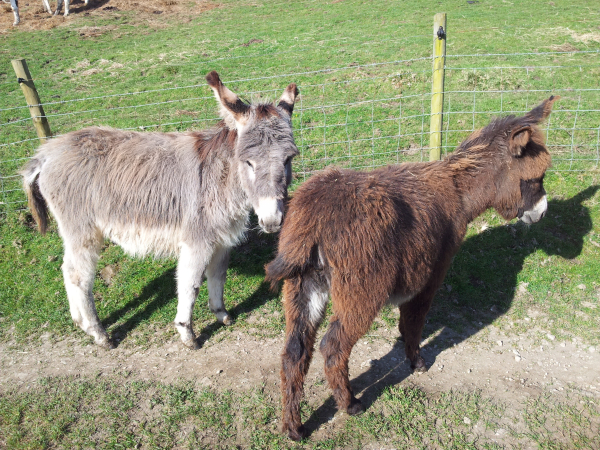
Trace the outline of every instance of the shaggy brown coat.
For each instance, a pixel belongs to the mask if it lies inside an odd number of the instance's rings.
[[[320,347],[325,360],[325,373],[339,408],[345,408],[351,414],[362,412],[363,406],[353,395],[348,376],[348,359],[353,346],[370,327],[375,317],[387,301],[400,307],[399,329],[413,370],[427,370],[418,349],[424,322],[434,296],[464,238],[468,223],[489,208],[494,208],[507,220],[519,217],[530,224],[538,220],[545,214],[546,200],[542,180],[551,160],[537,123],[549,115],[556,98],[552,97],[522,117],[500,118],[468,137],[455,152],[442,161],[396,165],[365,173],[331,168],[313,177],[300,187],[291,200],[280,236],[277,258],[266,266],[267,278],[273,285],[285,278],[283,293],[286,317],[286,342],[282,357],[283,431],[296,441],[307,434],[300,421],[299,407],[304,379],[311,359],[317,329],[322,319],[330,294],[334,313]]]

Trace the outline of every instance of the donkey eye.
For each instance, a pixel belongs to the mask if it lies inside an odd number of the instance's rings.
[[[254,170],[254,166],[253,165],[250,161],[246,161],[246,164],[253,170]]]

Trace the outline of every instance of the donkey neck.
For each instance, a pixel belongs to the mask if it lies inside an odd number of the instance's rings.
[[[470,155],[464,155],[456,154],[450,156],[443,161],[440,168],[451,177],[453,185],[457,195],[460,199],[461,208],[460,212],[464,219],[465,226],[493,206],[494,199],[496,195],[496,185],[494,175],[494,171],[489,162],[479,160]]]
[[[202,189],[204,193],[201,207],[221,211],[222,218],[235,222],[246,221],[250,207],[248,197],[240,182],[236,149],[238,139],[237,132],[224,126],[220,126],[206,134],[197,135],[197,150],[201,164],[201,177]]]
[[[209,142],[209,147],[213,147],[204,161],[205,170],[210,173],[210,177],[218,190],[218,197],[226,204],[227,208],[237,208],[248,210],[250,207],[249,199],[241,183],[239,175],[239,163],[237,155],[238,134],[236,130],[231,130],[226,127],[221,127]]]

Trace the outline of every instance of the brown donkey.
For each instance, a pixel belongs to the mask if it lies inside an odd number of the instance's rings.
[[[405,350],[414,370],[427,371],[419,350],[423,326],[433,298],[462,242],[469,223],[489,208],[494,208],[507,220],[517,217],[529,225],[544,217],[547,206],[543,177],[551,161],[543,135],[536,125],[548,116],[557,97],[551,97],[522,117],[511,116],[498,119],[469,136],[453,153],[441,161],[390,166],[369,172],[359,172],[331,168],[313,177],[299,188],[291,200],[280,235],[277,258],[266,266],[267,278],[273,285],[285,278],[283,290],[286,319],[286,340],[282,358],[283,431],[296,441],[308,434],[301,423],[299,408],[305,378],[312,355],[317,329],[323,318],[329,294],[332,300],[334,312],[320,346],[325,362],[324,370],[338,407],[353,415],[364,411],[363,405],[354,396],[349,382],[348,361],[353,346],[369,328],[378,312],[386,303],[398,305],[400,310],[399,330],[405,342]]]

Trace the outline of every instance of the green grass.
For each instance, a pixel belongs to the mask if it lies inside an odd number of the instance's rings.
[[[307,448],[322,449],[347,448],[363,449],[365,445],[402,449],[499,449],[504,447],[496,442],[496,432],[503,429],[510,434],[516,447],[533,445],[549,449],[596,448],[599,444],[600,416],[594,399],[571,389],[565,400],[559,401],[543,395],[524,400],[512,410],[479,392],[450,391],[438,394],[427,394],[418,388],[394,386],[386,387],[364,415],[348,418],[345,424],[318,442],[293,443],[277,433],[279,404],[260,387],[242,393],[227,391],[220,392],[198,387],[189,381],[168,385],[158,382],[134,381],[127,379],[125,374],[116,373],[109,376],[82,379],[67,377],[42,379],[26,393],[7,392],[0,399],[0,441],[5,449],[76,448],[238,448],[263,449]],[[304,417],[318,417],[319,412],[305,405]]]
[[[600,67],[597,53],[576,53],[572,51],[599,51],[598,13],[583,0],[536,3],[451,0],[441,5],[423,1],[340,1],[257,2],[224,0],[219,7],[182,23],[167,17],[161,26],[139,26],[143,19],[130,12],[76,17],[70,24],[45,31],[8,30],[0,40],[0,325],[0,341],[20,350],[36,344],[44,332],[59,340],[74,336],[82,342],[92,342],[71,323],[61,274],[62,246],[53,222],[46,237],[33,230],[16,172],[38,144],[25,107],[23,97],[14,80],[10,59],[26,58],[43,101],[54,133],[60,134],[92,124],[173,131],[204,128],[216,118],[216,103],[204,83],[204,75],[215,68],[231,89],[250,99],[277,99],[289,82],[298,82],[302,94],[294,114],[295,138],[302,155],[294,162],[296,185],[315,171],[331,163],[356,168],[427,158],[432,17],[443,8],[448,14],[447,70],[443,145],[448,152],[474,128],[485,124],[493,114],[527,110],[552,93],[561,94],[547,132],[555,166],[545,179],[550,202],[547,217],[529,228],[504,221],[490,210],[472,224],[429,315],[424,338],[450,327],[460,341],[494,324],[510,336],[534,331],[599,346],[600,340],[600,228],[598,146]],[[277,430],[278,399],[267,398],[260,388],[244,396],[226,391],[206,391],[191,385],[147,384],[115,377],[108,380],[59,378],[46,380],[27,391],[13,391],[0,394],[0,444],[10,448],[77,448],[91,435],[99,447],[173,448],[184,429],[189,448],[231,447],[241,442],[245,448],[294,448]],[[485,433],[474,434],[463,418],[494,430],[505,407],[476,392],[445,392],[433,395],[405,386],[389,386],[362,418],[351,418],[340,432],[301,445],[316,448],[359,448],[369,444],[399,448],[503,448]],[[110,265],[116,272],[109,285],[98,275],[94,289],[100,319],[123,347],[156,346],[177,336],[172,326],[176,305],[174,261],[134,260],[125,256],[117,246],[106,243],[98,270]],[[281,300],[264,283],[263,265],[273,256],[276,237],[251,233],[248,242],[234,250],[225,287],[226,306],[236,319],[232,328],[218,327],[207,307],[207,288],[201,289],[193,321],[204,345],[215,345],[239,330],[257,337],[279,336],[284,328]],[[585,395],[574,392],[571,400],[555,404],[544,394],[522,406],[532,414],[514,418],[522,425],[512,430],[514,440],[544,448],[598,448],[598,409]],[[82,38],[81,27],[115,25],[96,38]],[[380,316],[387,327],[396,328],[396,312],[385,309]],[[319,412],[304,404],[305,421]]]
[[[198,129],[215,122],[217,108],[203,78],[210,70],[217,69],[228,86],[248,99],[277,98],[289,82],[298,83],[302,96],[293,119],[301,155],[296,161],[296,176],[300,180],[331,163],[356,168],[371,167],[392,162],[420,160],[427,156],[431,77],[431,20],[441,6],[422,2],[408,6],[400,2],[370,2],[367,8],[359,1],[336,2],[221,2],[221,6],[182,23],[166,18],[166,26],[137,27],[143,19],[124,11],[79,17],[75,24],[32,33],[13,30],[5,35],[0,51],[0,132],[0,145],[0,171],[4,175],[0,213],[25,205],[15,170],[34,152],[37,142],[22,95],[14,81],[10,60],[19,57],[27,60],[44,104],[54,134],[60,134],[92,124],[166,131]],[[473,4],[455,0],[443,4],[448,14],[447,69],[443,149],[450,152],[472,129],[486,124],[491,116],[508,111],[525,111],[553,93],[562,95],[548,132],[556,170],[587,170],[598,166],[599,85],[600,73],[598,54],[600,37],[585,0],[534,5],[483,1]],[[97,37],[80,37],[80,30],[90,25],[107,28]],[[491,53],[487,56],[460,56]]]

